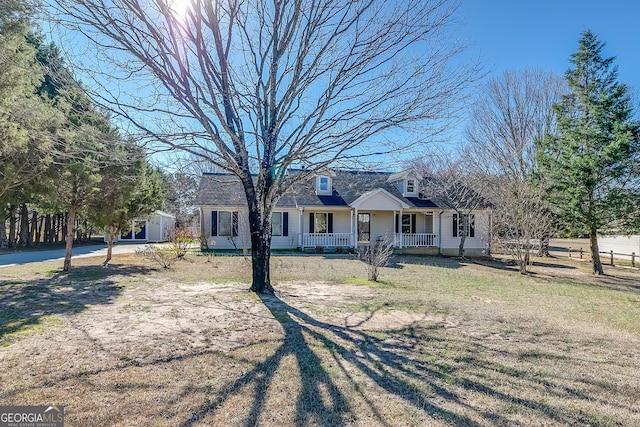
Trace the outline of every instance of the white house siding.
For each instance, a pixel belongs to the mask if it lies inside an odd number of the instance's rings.
[[[437,216],[430,212],[405,210],[401,213],[406,214],[416,214],[416,233],[424,233],[437,234],[437,228],[435,228],[437,225]]]
[[[373,195],[365,200],[357,206],[359,211],[364,212],[368,210],[393,211],[401,208],[400,207],[398,200],[383,192],[378,193]]]
[[[126,236],[117,236],[115,240],[117,242],[164,242],[169,240],[169,233],[175,226],[175,217],[169,214],[157,210],[149,219],[134,219],[131,223],[131,227],[134,231],[136,225],[140,226],[144,224],[144,236],[137,239],[135,237],[135,231],[131,234],[132,238],[128,239],[124,238]],[[108,242],[108,236],[106,234],[103,241]]]
[[[490,214],[486,212],[474,212],[475,226],[475,237],[465,237],[465,254],[472,256],[477,255],[483,255],[483,252],[489,244]],[[458,254],[458,249],[460,242],[460,237],[453,237],[453,211],[445,211],[440,217],[438,212],[434,213],[434,217],[439,216],[441,219],[442,223],[440,228],[433,231],[440,234],[441,244],[441,254],[449,256],[454,256]],[[437,220],[434,218],[434,225],[437,225]]]
[[[206,236],[211,249],[242,249],[251,247],[248,212],[246,208],[236,207],[227,207],[221,208],[203,207],[201,210],[202,214],[201,221],[202,233]],[[288,236],[272,236],[271,249],[284,249],[297,247],[299,228],[299,214],[297,209],[275,209],[275,212],[288,212]],[[212,236],[211,212],[215,210],[218,212],[224,211],[229,212],[238,212],[238,236]]]
[[[400,215],[400,210],[392,211],[362,210],[358,210],[358,214],[368,213],[370,216],[370,228],[371,241],[374,241],[386,238],[391,241],[396,231],[396,224],[395,214]],[[415,215],[416,221],[416,233],[437,233],[433,227],[437,227],[436,218],[430,215],[425,215],[424,211],[414,211],[404,210],[401,214]],[[354,233],[356,233],[357,222],[354,221]]]
[[[327,209],[318,209],[314,208],[312,209],[306,208],[302,213],[302,233],[310,233],[309,218],[309,213],[333,213],[333,233],[351,233],[351,211],[348,209],[337,210]]]
[[[271,249],[295,249],[298,245],[298,238],[300,227],[300,218],[298,209],[276,209],[277,212],[288,212],[288,236],[272,236]]]
[[[629,260],[632,253],[635,253],[636,257],[640,255],[640,235],[634,235],[628,236],[616,235],[614,236],[604,236],[598,238],[598,244],[600,252],[607,252],[614,251],[614,258],[623,258]],[[628,256],[615,255],[617,254],[624,254]]]
[[[147,237],[149,242],[161,242],[166,241],[170,238],[169,234],[172,229],[175,228],[175,218],[171,216],[157,213],[152,218],[148,220],[147,225]]]

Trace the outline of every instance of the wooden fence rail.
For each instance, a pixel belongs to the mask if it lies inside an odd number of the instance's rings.
[[[637,256],[635,252],[630,253],[632,254],[615,253],[613,250],[605,252],[599,252],[599,254],[609,255],[610,263],[611,266],[614,266],[614,256],[623,257],[630,257],[631,261],[631,266],[636,268],[636,258]],[[579,258],[583,260],[584,252],[583,248],[573,249],[570,246],[568,249],[569,257],[571,258],[573,253],[579,253]]]

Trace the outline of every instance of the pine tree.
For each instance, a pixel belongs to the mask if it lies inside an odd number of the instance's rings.
[[[617,67],[613,65],[614,57],[604,58],[601,53],[605,45],[588,29],[581,35],[578,51],[571,56],[570,62],[573,66],[564,74],[570,90],[555,107],[558,124],[556,134],[547,136],[541,144],[541,163],[549,179],[553,184],[553,201],[560,216],[560,220],[568,226],[582,225],[589,233],[594,273],[603,274],[603,269],[600,261],[597,236],[608,227],[621,227],[633,219],[630,215],[640,199],[637,186],[639,175],[636,164],[640,150],[637,137],[639,125],[633,121],[633,110],[626,85],[617,81]]]

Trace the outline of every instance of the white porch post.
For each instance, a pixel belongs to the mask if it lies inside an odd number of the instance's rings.
[[[353,236],[354,224],[354,210],[350,210],[350,244],[352,245],[353,240],[354,240]]]
[[[403,241],[402,222],[403,210],[401,207],[400,210],[398,220],[399,243],[399,248],[402,249],[403,245]]]
[[[304,249],[303,244],[304,240],[303,233],[304,228],[303,225],[303,221],[304,217],[303,212],[304,208],[300,207],[299,210],[299,226],[298,241],[298,245],[302,251]]]
[[[357,251],[358,245],[357,227],[358,215],[358,211],[357,206],[354,211],[354,219],[352,222],[352,231],[353,246]],[[355,231],[356,229],[355,237],[353,232],[354,220],[355,222]]]
[[[396,231],[396,218],[398,213],[395,209],[393,212],[393,236],[394,240],[393,241],[395,247],[395,244],[398,239],[398,234]],[[399,221],[398,223],[398,227],[400,227]]]
[[[441,210],[438,216],[438,242],[439,254],[442,255],[442,215],[444,212],[444,210]]]

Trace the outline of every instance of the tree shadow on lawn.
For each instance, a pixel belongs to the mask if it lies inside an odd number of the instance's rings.
[[[198,408],[191,417],[179,425],[187,427],[216,412],[248,386],[253,385],[251,409],[242,425],[256,426],[264,409],[269,388],[286,356],[293,356],[298,367],[301,390],[298,395],[288,397],[296,400],[295,426],[322,425],[341,426],[350,425],[359,418],[353,405],[354,399],[360,399],[380,425],[395,425],[382,408],[386,393],[414,407],[425,419],[438,419],[457,426],[508,425],[516,422],[519,410],[536,420],[557,424],[589,423],[592,419],[577,405],[548,404],[550,398],[571,398],[588,402],[611,403],[600,398],[599,391],[585,392],[580,390],[581,382],[577,387],[567,386],[565,379],[551,375],[531,375],[530,365],[519,365],[518,360],[564,360],[564,358],[541,350],[520,353],[516,350],[498,350],[507,354],[517,367],[497,362],[496,350],[486,346],[482,338],[471,340],[454,336],[443,336],[443,325],[415,326],[388,332],[393,339],[377,338],[376,334],[323,322],[288,304],[276,296],[262,295],[261,300],[284,329],[284,339],[275,352],[239,378],[223,386],[219,395]],[[523,387],[537,390],[536,397],[519,397],[517,390]],[[495,402],[490,409],[484,408],[482,401],[488,397]],[[452,347],[457,347],[459,356],[450,357]],[[377,391],[366,385],[371,381],[379,387]],[[504,390],[504,384],[512,384],[508,392]],[[352,386],[345,390],[344,380]],[[382,400],[374,394],[382,392]],[[508,414],[517,414],[514,420]],[[328,351],[331,362],[326,361]],[[356,394],[347,396],[344,391]],[[327,398],[321,398],[322,390]]]
[[[610,290],[623,292],[640,293],[640,274],[626,276],[613,273],[607,273],[603,275],[598,275],[587,273],[580,276],[564,275],[556,275],[549,273],[532,272],[531,277],[548,282],[556,282],[560,281],[587,288]]]
[[[393,255],[391,259],[392,263],[389,267],[396,268],[403,268],[403,265],[414,265],[452,269],[457,269],[462,268],[469,264],[469,261],[461,260],[456,258],[437,255],[404,254],[400,254],[396,255]]]
[[[14,337],[27,332],[50,321],[52,315],[65,314],[77,314],[89,306],[99,304],[108,304],[118,296],[122,288],[113,278],[120,276],[127,276],[146,272],[147,268],[130,266],[121,266],[116,264],[105,267],[95,266],[85,266],[75,267],[68,273],[60,271],[54,272],[48,277],[39,277],[26,280],[14,279],[8,279],[0,280],[0,346],[9,344]]]

